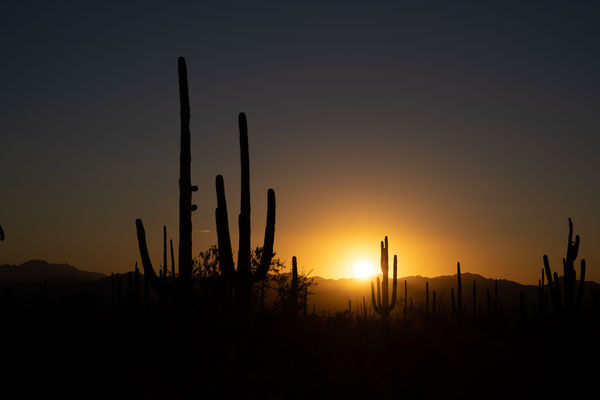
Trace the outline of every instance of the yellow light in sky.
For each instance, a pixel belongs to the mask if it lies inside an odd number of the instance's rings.
[[[356,264],[354,268],[354,276],[357,278],[366,278],[376,274],[375,270],[371,264],[365,261],[361,261]]]

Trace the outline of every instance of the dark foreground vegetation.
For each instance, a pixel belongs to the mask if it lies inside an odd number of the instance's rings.
[[[458,263],[455,287],[445,304],[426,283],[424,302],[409,298],[406,285],[398,287],[395,255],[390,294],[388,238],[381,243],[381,277],[358,305],[334,314],[315,313],[308,309],[311,281],[299,271],[294,256],[290,275],[279,274],[281,267],[273,249],[276,213],[275,192],[269,188],[264,244],[252,250],[250,242],[250,183],[247,123],[244,113],[239,118],[242,179],[237,262],[233,260],[223,176],[216,177],[218,245],[194,260],[192,256],[191,217],[196,206],[192,204],[191,163],[189,121],[190,117],[185,60],[178,60],[181,108],[180,205],[178,269],[171,240],[168,260],[167,231],[163,229],[163,261],[157,273],[150,260],[143,221],[135,220],[142,267],[125,276],[111,276],[109,300],[81,290],[61,299],[52,298],[44,281],[30,306],[14,305],[6,291],[0,304],[1,398],[156,399],[237,398],[243,399],[378,398],[510,398],[573,397],[595,389],[599,356],[600,312],[598,292],[585,294],[585,261],[581,260],[579,280],[574,269],[580,242],[569,219],[568,253],[563,261],[563,277],[553,272],[546,256],[536,299],[526,299],[522,292],[514,305],[500,299],[496,288],[479,294],[475,282],[463,282]]]

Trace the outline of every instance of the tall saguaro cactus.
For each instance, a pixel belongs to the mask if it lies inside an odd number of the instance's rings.
[[[179,216],[179,274],[177,280],[170,282],[161,279],[157,276],[148,253],[144,227],[141,219],[136,220],[138,243],[145,277],[147,277],[149,284],[160,294],[176,295],[186,297],[191,295],[192,285],[191,275],[192,271],[192,228],[191,217],[192,211],[196,210],[197,206],[192,204],[192,192],[197,191],[199,187],[191,185],[191,151],[190,146],[191,138],[189,126],[190,120],[190,110],[186,61],[181,56],[178,60],[181,129],[180,138]],[[164,267],[166,271],[166,250],[164,256]],[[166,241],[166,230],[164,232]]]
[[[574,266],[578,253],[580,241],[578,234],[573,242],[573,224],[571,218],[569,218],[569,229],[566,258],[563,258],[564,275],[563,279],[564,289],[564,305],[563,303],[560,291],[560,284],[558,275],[556,272],[552,275],[547,255],[543,255],[544,266],[554,311],[557,313],[565,312],[570,315],[576,314],[581,309],[586,269],[586,263],[584,259],[581,260],[580,275],[579,284],[577,289],[576,272]]]
[[[219,262],[222,278],[233,285],[236,304],[245,312],[250,311],[253,284],[265,279],[270,266],[273,255],[273,248],[275,229],[275,218],[276,212],[275,193],[273,189],[268,189],[267,198],[267,215],[263,249],[259,266],[254,272],[251,267],[251,249],[250,242],[251,234],[250,211],[250,183],[248,138],[246,117],[244,113],[239,113],[239,121],[241,164],[241,209],[238,220],[239,232],[239,243],[237,269],[234,264],[228,222],[227,208],[223,177],[219,174],[216,178],[217,206],[215,211],[219,254]]]
[[[388,239],[386,235],[385,241],[381,241],[381,270],[383,275],[380,289],[380,284],[379,277],[377,277],[377,296],[376,298],[373,282],[371,282],[372,305],[374,310],[381,315],[382,321],[385,327],[389,324],[389,315],[395,306],[396,302],[397,286],[397,256],[394,255],[393,275],[392,294],[388,302],[389,294],[388,279],[389,271]]]

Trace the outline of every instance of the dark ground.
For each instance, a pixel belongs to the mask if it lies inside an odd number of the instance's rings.
[[[466,318],[460,322],[447,317],[421,318],[408,323],[393,320],[389,333],[383,334],[379,320],[357,321],[340,314],[328,317],[311,315],[295,320],[270,315],[244,319],[187,312],[178,313],[156,310],[120,311],[39,310],[35,311],[4,311],[0,338],[3,348],[1,359],[4,398],[158,399],[235,398],[279,399],[338,398],[525,398],[556,397],[565,392],[570,398],[589,389],[593,394],[597,384],[600,328],[593,317],[569,321],[551,318],[516,321]]]

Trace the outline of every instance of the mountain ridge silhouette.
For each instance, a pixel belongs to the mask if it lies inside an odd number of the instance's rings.
[[[102,273],[82,270],[68,264],[49,263],[43,260],[30,260],[19,265],[0,265],[0,284],[5,287],[24,284],[38,284],[45,279],[56,287],[57,283],[62,288],[84,285],[87,289],[108,299],[110,295],[111,276]],[[365,278],[325,278],[318,276],[311,277],[316,284],[311,290],[308,301],[308,310],[335,312],[347,310],[351,299],[354,311],[363,301],[363,296],[367,307],[371,307],[371,297],[370,286],[381,274]],[[404,301],[404,281],[407,283],[408,298],[417,306],[425,302],[425,282],[429,284],[429,297],[431,303],[433,291],[436,291],[438,306],[448,311],[450,306],[450,290],[457,287],[457,274],[429,277],[414,275],[398,278],[398,306],[394,311],[401,312]],[[498,297],[506,308],[514,307],[519,304],[520,292],[524,293],[527,306],[531,307],[533,301],[538,302],[538,286],[520,283],[506,279],[498,279]],[[463,302],[468,309],[472,309],[472,282],[476,282],[478,307],[487,308],[487,291],[493,299],[495,279],[485,277],[479,274],[462,272]],[[584,301],[590,301],[590,290],[597,290],[600,285],[592,281],[586,281]],[[114,275],[121,276],[124,291],[127,272]],[[562,276],[559,280],[562,288]],[[545,291],[550,294],[546,285]]]
[[[19,283],[38,282],[45,279],[53,281],[76,282],[88,282],[107,277],[102,273],[83,270],[70,265],[66,263],[50,263],[44,260],[38,259],[33,259],[18,265],[5,264],[0,266],[0,283]]]

